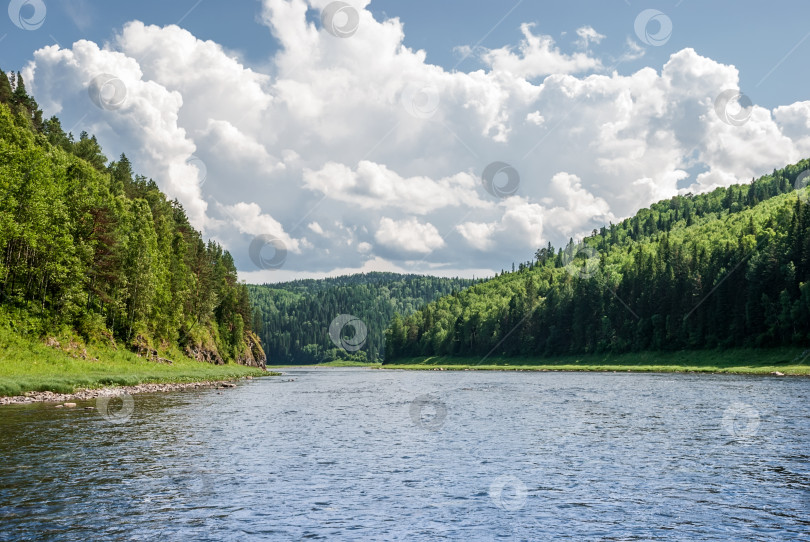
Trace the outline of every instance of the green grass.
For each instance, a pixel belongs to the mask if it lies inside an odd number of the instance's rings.
[[[301,367],[366,367],[379,368],[383,365],[378,362],[374,363],[368,362],[362,362],[337,360],[331,362],[316,364],[289,364],[267,365],[268,368],[278,368]]]
[[[318,366],[327,367],[379,367],[383,364],[379,363],[362,362],[352,361],[347,361],[337,360],[330,362],[326,363],[318,364]]]
[[[78,359],[57,348],[47,346],[41,341],[24,337],[0,325],[0,396],[19,395],[28,391],[52,391],[60,393],[71,393],[79,388],[95,388],[111,386],[130,386],[145,383],[169,383],[232,379],[248,376],[261,376],[269,374],[260,369],[231,364],[219,366],[193,360],[182,355],[179,351],[169,357],[174,363],[170,365],[147,360],[121,348],[87,346],[88,359]],[[99,359],[94,361],[90,357]]]
[[[739,349],[716,351],[646,352],[612,355],[599,355],[561,356],[545,358],[532,357],[488,358],[483,361],[479,358],[439,356],[410,358],[383,365],[384,369],[429,370],[438,369],[455,370],[580,371],[689,372],[756,374],[768,374],[775,371],[793,375],[810,375],[810,350],[798,348],[777,348],[773,349]]]

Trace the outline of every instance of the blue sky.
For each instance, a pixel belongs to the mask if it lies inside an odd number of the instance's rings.
[[[349,37],[337,37],[321,24],[321,12],[335,6],[333,0],[299,0],[131,2],[11,0],[9,17],[0,18],[0,67],[23,72],[46,116],[57,114],[68,129],[95,133],[110,159],[125,151],[138,171],[155,179],[163,190],[183,203],[194,225],[230,249],[244,278],[257,283],[377,269],[479,277],[531,258],[534,250],[550,241],[557,246],[660,199],[741,182],[810,155],[810,107],[806,61],[810,52],[810,2],[701,2],[691,1],[529,2],[347,0],[360,22]],[[120,105],[109,107],[87,98],[96,78],[117,81],[125,92]],[[508,194],[494,190],[483,176],[495,162],[518,175],[518,190]],[[754,105],[739,124],[730,121],[736,102],[717,104],[728,92],[746,95]],[[255,260],[256,239],[286,251],[281,266]],[[28,31],[11,21],[17,7],[23,21],[32,20],[37,2],[45,6],[43,23]],[[656,20],[671,23],[671,33],[657,45],[649,40],[660,28]],[[653,21],[636,29],[636,24],[650,10],[657,10]]]
[[[475,0],[374,0],[369,6],[375,18],[398,17],[405,23],[406,46],[427,51],[427,62],[464,71],[481,68],[472,57],[459,63],[462,57],[456,50],[457,46],[478,44],[492,48],[515,43],[520,37],[519,24],[533,21],[540,32],[553,36],[563,48],[576,38],[575,29],[588,24],[607,38],[601,43],[603,52],[619,56],[625,48],[625,38],[633,35],[633,18],[641,9],[658,8],[673,20],[673,34],[667,44],[652,51],[642,59],[616,66],[618,73],[628,73],[642,66],[660,66],[670,53],[690,46],[700,54],[740,68],[742,89],[757,103],[770,107],[807,98],[810,74],[806,68],[810,47],[810,2],[801,0],[766,2],[746,0],[700,2],[695,0],[637,1],[538,2],[529,0],[502,2]],[[261,9],[259,1],[202,0],[118,2],[83,0],[46,1],[47,13],[45,22],[38,31],[28,32],[15,27],[7,17],[0,25],[0,65],[5,69],[19,69],[31,59],[34,50],[55,43],[68,46],[81,38],[101,43],[108,41],[127,22],[133,20],[159,25],[179,24],[201,39],[210,39],[240,55],[250,65],[264,65],[279,45],[265,26],[257,23]]]

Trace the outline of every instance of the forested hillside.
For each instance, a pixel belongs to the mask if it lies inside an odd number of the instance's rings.
[[[633,217],[594,232],[582,242],[557,249],[550,245],[537,251],[535,260],[521,264],[516,272],[506,273],[459,293],[439,299],[408,317],[395,317],[386,333],[386,361],[421,355],[497,356],[526,355],[546,356],[568,354],[791,345],[810,346],[810,212],[807,189],[794,190],[794,182],[803,187],[810,160],[804,160],[758,180],[696,196],[675,197],[641,210]]]
[[[428,302],[470,286],[474,280],[375,272],[317,280],[301,280],[284,283],[248,286],[252,300],[257,309],[257,323],[253,325],[257,330],[270,359],[275,363],[313,363],[333,361],[339,359],[361,361],[379,361],[383,351],[383,332],[395,314],[410,314]],[[331,322],[340,314],[351,314],[364,322],[368,333],[362,349],[353,352],[337,347],[328,334]],[[346,332],[352,333],[351,325]]]
[[[191,226],[180,203],[168,200],[152,180],[134,174],[126,156],[108,163],[96,139],[83,132],[78,141],[63,131],[57,118],[45,120],[34,99],[26,93],[21,75],[0,73],[0,322],[13,326],[16,331],[40,336],[76,333],[84,339],[129,348],[151,357],[178,348],[195,359],[219,363],[230,361],[263,366],[265,356],[251,328],[252,312],[246,287],[239,283],[232,256],[215,243],[207,241]]]

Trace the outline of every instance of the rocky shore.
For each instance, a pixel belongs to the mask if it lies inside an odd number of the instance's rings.
[[[113,387],[94,389],[80,389],[71,394],[62,394],[49,391],[33,392],[28,392],[23,395],[18,396],[0,397],[0,405],[15,404],[23,404],[39,402],[57,403],[62,404],[72,401],[84,401],[102,397],[113,397],[127,394],[127,395],[144,393],[167,392],[195,389],[217,388],[218,389],[233,388],[237,385],[232,381],[204,381],[188,383],[151,383],[128,386]],[[246,379],[253,379],[249,375]]]

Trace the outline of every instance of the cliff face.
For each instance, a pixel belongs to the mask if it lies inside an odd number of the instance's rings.
[[[245,332],[245,339],[246,349],[242,356],[236,358],[236,362],[243,365],[258,367],[264,369],[266,368],[267,357],[261,345],[261,341],[255,333],[249,330]]]
[[[184,350],[184,353],[189,357],[198,361],[211,363],[217,365],[221,365],[225,363],[216,348],[209,348],[202,345],[187,345]]]
[[[254,332],[247,330],[244,334],[243,340],[244,346],[240,355],[237,355],[233,361],[237,364],[265,369],[267,358],[263,349],[259,338]],[[213,341],[202,340],[198,342],[187,344],[184,349],[184,353],[191,358],[198,361],[221,365],[225,362],[216,345]]]

